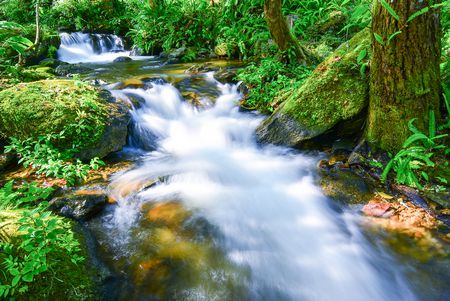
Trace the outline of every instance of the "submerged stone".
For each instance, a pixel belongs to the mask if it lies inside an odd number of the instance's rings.
[[[168,202],[166,203],[159,203],[152,207],[146,214],[146,219],[151,222],[168,226],[169,227],[178,227],[191,215],[180,203],[176,202]]]
[[[321,135],[343,122],[348,122],[347,126],[338,131],[347,132],[348,127],[352,125],[352,120],[357,117],[368,106],[368,81],[360,75],[357,58],[361,51],[370,51],[370,36],[368,30],[363,30],[347,42],[341,45],[336,51],[317,67],[313,73],[297,91],[293,89],[282,91],[276,100],[282,103],[278,109],[257,128],[257,135],[259,142],[296,146],[301,142]],[[350,131],[358,133],[361,129],[357,127]]]

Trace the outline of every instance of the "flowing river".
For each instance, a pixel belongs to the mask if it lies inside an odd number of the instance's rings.
[[[115,83],[131,76],[155,75],[179,77],[176,85],[154,80],[148,87],[119,89],[113,83],[107,86],[116,97],[134,100],[129,145],[120,155],[133,162],[132,167],[115,175],[109,186],[109,193],[117,202],[109,207],[104,214],[87,225],[98,241],[98,252],[109,267],[119,276],[106,287],[104,300],[320,300],[363,300],[445,300],[450,294],[445,284],[449,269],[437,264],[422,270],[414,261],[402,260],[393,251],[361,229],[360,214],[348,208],[338,206],[324,196],[317,184],[316,164],[322,155],[317,152],[304,153],[281,147],[258,145],[254,133],[263,116],[239,110],[238,103],[241,97],[236,84],[221,84],[209,73],[191,76],[175,72],[173,66],[164,66],[154,58],[145,58],[125,63],[107,63],[118,56],[114,43],[95,54],[87,37],[77,34],[75,40],[66,36],[59,56],[69,62],[90,62],[93,71],[89,76]],[[202,96],[195,105],[186,101],[181,94],[183,90],[199,92]],[[430,281],[432,273],[443,273],[444,283]],[[122,47],[118,54],[124,55]]]

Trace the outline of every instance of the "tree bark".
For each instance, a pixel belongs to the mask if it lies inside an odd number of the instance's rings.
[[[39,45],[40,41],[40,30],[39,17],[40,19],[39,10],[39,0],[36,0],[35,9],[35,14],[36,28],[36,32],[34,46],[36,49]]]
[[[271,36],[275,43],[278,47],[281,52],[284,52],[292,49],[300,63],[307,65],[310,61],[310,57],[307,52],[298,42],[291,34],[290,30],[288,26],[285,18],[282,14],[281,7],[281,0],[264,0],[264,12],[266,21],[268,25]]]
[[[431,5],[431,1],[403,0],[387,1],[391,7],[398,14],[398,20],[382,6],[379,0],[374,0],[373,5],[372,32],[372,56],[370,68],[371,75],[369,111],[366,135],[368,142],[374,147],[393,152],[398,151],[407,137],[411,134],[407,126],[409,120],[417,118],[414,124],[420,129],[425,130],[428,124],[429,110],[434,110],[435,114],[439,116],[440,90],[441,92],[439,63],[440,55],[440,33],[439,10],[432,9],[407,23],[408,18],[425,7]],[[375,37],[375,33],[383,38],[382,44]],[[392,37],[391,42],[387,40]],[[400,31],[397,35],[391,36]]]

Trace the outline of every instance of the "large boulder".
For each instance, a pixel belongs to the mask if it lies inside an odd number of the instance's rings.
[[[312,74],[299,89],[284,90],[277,97],[276,101],[282,103],[278,109],[257,128],[257,136],[260,142],[296,146],[303,141],[311,139],[325,133],[337,125],[342,125],[343,123],[352,124],[351,120],[356,117],[361,120],[361,114],[368,104],[368,80],[360,74],[360,68],[357,62],[358,57],[362,51],[370,52],[370,35],[368,30],[363,30],[350,40],[339,47],[323,62],[318,66]]]
[[[20,84],[0,92],[0,137],[6,138],[15,137],[22,140],[29,138],[35,138],[48,134],[57,134],[64,130],[64,137],[57,140],[57,148],[68,148],[76,145],[81,152],[77,156],[85,161],[94,157],[103,157],[110,153],[121,149],[126,142],[127,128],[130,118],[127,106],[123,103],[115,100],[108,91],[93,87],[87,84],[69,80],[46,80]]]

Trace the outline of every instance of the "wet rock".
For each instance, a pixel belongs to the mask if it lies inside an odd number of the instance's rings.
[[[126,143],[126,140],[128,132],[128,127],[131,118],[127,104],[123,101],[114,99],[113,103],[110,103],[107,109],[107,117],[104,131],[98,140],[92,143],[89,147],[84,149],[75,156],[82,160],[88,160],[95,157],[102,158],[113,152],[121,150]],[[109,91],[104,91],[110,95],[111,95]]]
[[[127,56],[120,56],[113,60],[114,63],[123,62],[127,62],[132,61],[132,58],[131,58]]]
[[[171,59],[178,59],[182,57],[186,52],[187,48],[184,46],[183,46],[179,48],[174,50],[168,54],[168,58]]]
[[[419,191],[413,188],[403,185],[399,185],[393,184],[391,187],[394,191],[404,196],[416,206],[426,209],[428,209],[428,206],[425,200],[420,196]]]
[[[140,48],[135,45],[131,48],[130,56],[142,56],[144,53],[143,49]]]
[[[60,65],[65,63],[57,59],[53,58],[45,58],[39,62],[39,66],[46,67],[56,68]]]
[[[160,178],[156,179],[134,178],[136,179],[131,179],[125,182],[114,182],[110,184],[111,190],[109,197],[109,202],[115,202],[119,199],[127,197],[130,194],[139,192],[151,187],[152,187],[161,183]]]
[[[450,192],[447,188],[447,190],[439,192],[433,191],[425,191],[424,194],[427,199],[433,203],[439,205],[436,207],[441,207],[445,209],[449,209],[450,207]]]
[[[65,77],[69,77],[73,75],[74,74],[87,73],[91,71],[93,69],[82,64],[75,64],[61,63],[60,65],[56,67],[55,72],[55,74],[61,76]]]
[[[325,165],[321,171],[320,185],[325,195],[335,200],[344,204],[358,204],[367,202],[372,197],[373,193],[372,194],[373,189],[363,178],[349,170],[335,169],[330,169],[327,160],[321,163]]]
[[[201,96],[196,93],[192,91],[184,91],[181,93],[184,99],[190,104],[195,107],[200,108],[204,106],[201,100]]]
[[[72,194],[67,195],[60,197],[53,198],[50,202],[50,209],[60,215],[71,218],[77,220],[88,220],[96,215],[101,212],[104,207],[107,203],[107,196],[103,192],[99,191],[80,191]]]
[[[220,70],[214,73],[214,78],[222,84],[231,83],[235,82],[234,78],[236,77],[236,73],[232,71],[225,69],[221,68]]]
[[[195,74],[209,72],[218,70],[219,69],[211,65],[211,63],[204,63],[202,64],[195,64],[190,67],[186,70],[185,69],[185,73],[191,74]]]
[[[368,81],[360,76],[354,68],[354,61],[362,49],[370,51],[370,36],[369,31],[365,30],[357,34],[349,41],[341,45],[334,53],[318,66],[312,74],[297,91],[293,89],[284,91],[277,96],[282,98],[282,103],[270,117],[263,121],[257,130],[257,137],[260,142],[265,143],[280,144],[290,146],[297,146],[302,142],[316,137],[323,134],[344,122],[348,125],[354,124],[354,118],[361,119],[361,115],[368,105]],[[354,134],[361,133],[360,125],[356,127]],[[338,132],[346,132],[346,126]]]
[[[250,90],[248,86],[242,82],[242,83],[239,84],[238,88],[238,92],[242,94],[245,97],[249,94]]]
[[[418,238],[426,236],[427,231],[436,229],[439,223],[435,216],[428,211],[415,205],[409,201],[405,201],[401,198],[388,200],[384,194],[377,194],[363,207],[362,211],[365,215],[375,218],[370,221],[390,231],[398,232],[410,236]]]
[[[141,89],[149,89],[153,88],[154,84],[160,85],[168,83],[167,82],[167,81],[160,77],[155,76],[155,77],[132,78],[127,79],[121,82],[113,88],[118,89],[124,89],[128,88]]]
[[[382,199],[380,200],[376,199],[372,199],[363,207],[362,211],[365,215],[369,216],[378,217],[387,217],[392,216],[392,212],[388,213],[387,212],[390,208],[391,210],[391,205],[389,202],[385,201]]]

